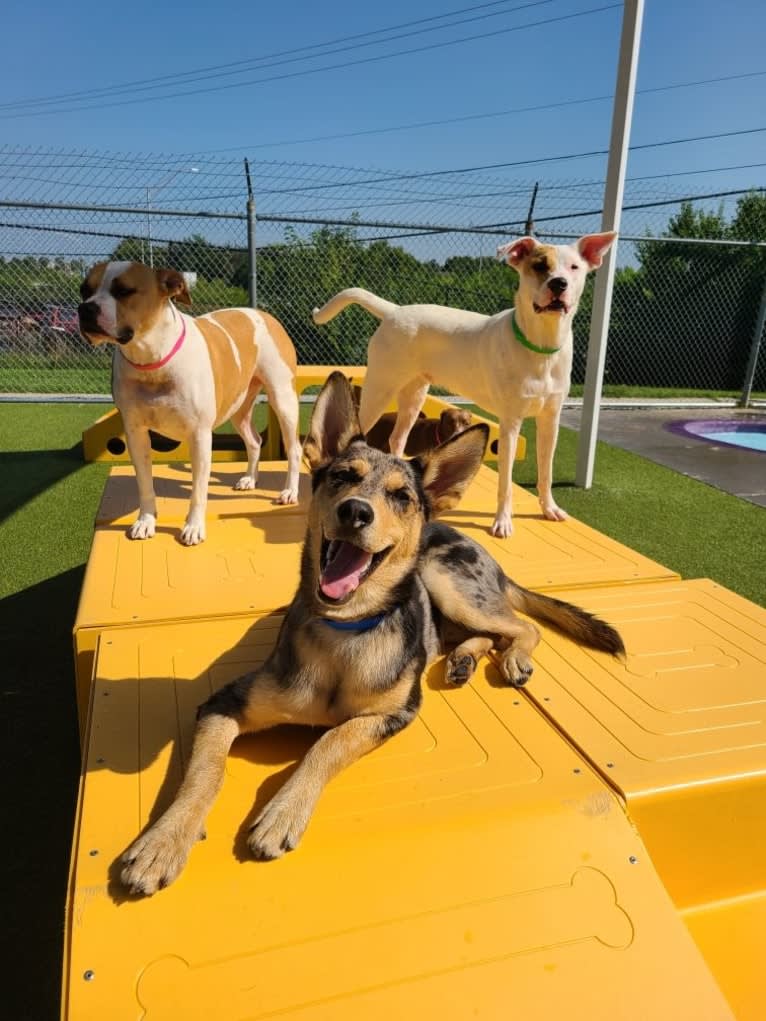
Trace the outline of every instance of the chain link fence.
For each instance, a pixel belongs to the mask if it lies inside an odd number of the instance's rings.
[[[366,361],[366,345],[376,321],[355,307],[321,330],[312,324],[311,309],[345,286],[363,286],[393,301],[446,304],[491,314],[513,305],[516,274],[495,260],[496,245],[525,232],[535,185],[534,228],[538,237],[560,243],[599,229],[602,180],[519,180],[497,169],[400,174],[345,167],[259,162],[250,164],[256,211],[254,263],[258,305],[276,315],[290,332],[302,363],[353,364]],[[0,147],[0,394],[109,394],[111,348],[93,349],[78,336],[76,317],[79,283],[90,265],[105,259],[133,259],[196,273],[192,314],[249,302],[252,262],[248,247],[247,187],[241,162],[221,159],[62,152]],[[640,178],[627,180],[606,363],[605,395],[738,395],[746,387],[758,395],[766,390],[766,344],[761,344],[766,308],[766,189],[679,189],[669,178]],[[584,378],[592,290],[592,277],[575,320],[574,393]]]

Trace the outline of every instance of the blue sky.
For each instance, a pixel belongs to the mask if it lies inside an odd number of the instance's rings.
[[[232,173],[214,178],[214,167],[203,160],[238,159],[374,169],[375,171],[436,171],[544,158],[607,149],[622,11],[608,0],[392,0],[387,6],[328,0],[325,3],[257,4],[234,0],[222,7],[136,1],[129,8],[15,3],[4,14],[0,138],[8,144],[127,153],[197,154],[169,179],[163,162],[120,166],[120,175],[83,173],[65,194],[56,181],[75,181],[74,168],[57,173],[56,159],[8,168],[0,163],[0,197],[145,203],[148,182],[158,205],[180,206],[195,186],[193,209],[224,191],[219,208],[242,208],[239,162]],[[761,0],[646,0],[638,90],[750,74],[716,83],[638,94],[631,141],[637,144],[766,127],[766,7]],[[607,161],[602,155],[488,172],[483,177],[431,178],[418,183],[420,196],[444,182],[440,206],[342,187],[298,198],[269,198],[269,186],[285,179],[265,166],[256,187],[263,198],[258,211],[360,210],[367,218],[407,217],[408,222],[499,222],[499,206],[522,217],[531,181],[544,181],[539,213],[594,208]],[[652,179],[632,184],[634,199],[701,193],[766,184],[764,166],[719,170],[744,164],[766,164],[766,131],[637,151],[631,154],[628,178]],[[184,73],[217,74],[202,68],[267,57],[244,74],[164,85],[165,92],[236,85],[215,91],[158,99],[156,84],[148,94],[117,90],[107,97],[59,102],[54,115],[34,116],[35,108],[7,104]],[[623,234],[663,229],[672,210],[648,211],[623,220]],[[591,180],[592,190],[544,191],[546,183]],[[338,52],[317,59],[303,48],[329,43]],[[493,185],[493,199],[473,199]],[[323,71],[314,70],[330,63],[350,65]],[[402,36],[387,42],[372,33]],[[240,87],[242,80],[273,79]],[[598,225],[572,220],[584,230]],[[127,102],[151,94],[151,102]]]
[[[302,59],[246,78],[285,73],[488,32],[491,36],[417,54],[214,93],[135,105],[3,120],[2,136],[7,142],[166,153],[236,147],[264,158],[395,168],[450,167],[603,148],[608,140],[610,105],[608,101],[376,135],[256,148],[264,144],[611,94],[613,89],[621,15],[620,7],[556,23],[561,15],[608,6],[603,0],[554,0],[545,4],[375,46],[353,48],[321,61]],[[127,7],[61,5],[45,0],[37,5],[13,3],[5,10],[0,79],[4,102],[94,88],[259,56],[426,18],[468,6],[467,0],[394,0],[384,6],[335,0],[323,3],[184,5],[137,1]],[[647,0],[638,88],[765,70],[766,4],[752,0],[723,4],[709,0]],[[766,77],[638,96],[633,135],[634,143],[760,126]],[[766,137],[754,136],[647,151],[632,158],[630,171],[647,173],[766,160]],[[465,14],[469,18],[519,6],[523,0]],[[592,172],[593,164],[575,160],[561,170]],[[544,25],[511,34],[504,29],[533,21]],[[189,89],[238,80],[231,78],[189,85]],[[746,177],[761,180],[762,172],[753,170]]]

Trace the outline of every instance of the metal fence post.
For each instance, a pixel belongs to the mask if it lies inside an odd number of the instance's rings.
[[[249,163],[246,157],[244,163],[247,185],[248,196],[247,201],[247,236],[248,258],[248,283],[249,303],[252,308],[257,308],[257,278],[256,255],[256,219],[255,202],[252,191]]]
[[[764,328],[766,324],[766,278],[765,278],[758,315],[751,345],[750,353],[741,396],[739,403],[741,407],[747,408],[749,405],[753,383],[759,355]]]
[[[616,89],[615,95],[602,220],[602,231],[619,230],[639,53],[644,0],[625,0]],[[614,245],[607,254],[603,266],[595,281],[583,403],[575,478],[576,485],[588,489],[592,485],[600,401],[602,389],[610,311],[616,265],[616,251]]]

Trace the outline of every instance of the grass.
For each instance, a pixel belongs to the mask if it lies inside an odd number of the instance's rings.
[[[4,804],[5,819],[13,825],[13,838],[4,840],[2,957],[6,975],[14,978],[2,990],[6,1017],[30,1019],[57,1017],[65,890],[79,769],[71,632],[97,505],[109,469],[107,465],[83,463],[79,446],[81,431],[107,409],[98,405],[54,405],[0,404],[2,486],[0,492],[0,635],[6,664],[3,677],[2,737],[7,771],[13,780]],[[595,486],[586,492],[573,486],[577,434],[562,429],[555,468],[557,502],[578,518],[688,577],[708,577],[766,606],[766,574],[763,509],[626,452],[598,444]],[[528,457],[515,468],[515,480],[524,485],[534,484],[534,438],[527,429]],[[304,422],[310,408],[301,405]]]

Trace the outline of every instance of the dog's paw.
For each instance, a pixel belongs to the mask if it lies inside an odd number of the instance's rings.
[[[256,481],[251,475],[244,475],[237,480],[237,481],[234,485],[234,490],[239,491],[254,490],[256,486]]]
[[[205,525],[204,522],[187,521],[182,528],[180,535],[180,540],[183,545],[190,546],[198,544],[204,541],[206,537]]]
[[[294,488],[287,488],[282,491],[276,499],[276,503],[280,505],[298,504],[298,487]]]
[[[512,523],[510,515],[499,515],[493,523],[491,530],[491,534],[496,537],[503,538],[511,536],[513,529]]]
[[[459,686],[463,686],[469,681],[475,672],[477,665],[475,658],[471,655],[467,654],[456,655],[457,649],[448,656],[446,661],[445,678],[448,684]]]
[[[146,539],[151,538],[155,535],[156,523],[156,519],[154,515],[148,514],[142,514],[130,527],[127,533],[129,538],[134,539]]]
[[[137,839],[121,857],[122,869],[120,878],[123,885],[135,894],[151,895],[164,888],[177,878],[185,865],[193,842],[179,835],[178,830],[158,824]]]
[[[529,656],[521,650],[511,647],[502,654],[499,661],[500,673],[506,683],[513,687],[521,687],[526,684],[533,672],[533,664]]]
[[[554,503],[549,504],[541,504],[542,511],[545,518],[552,521],[563,521],[567,520],[569,516],[567,512],[561,508],[560,508]]]
[[[278,794],[265,807],[250,829],[247,842],[253,856],[258,860],[273,860],[296,847],[306,828],[310,815],[310,809],[298,805],[291,799],[280,799]]]

